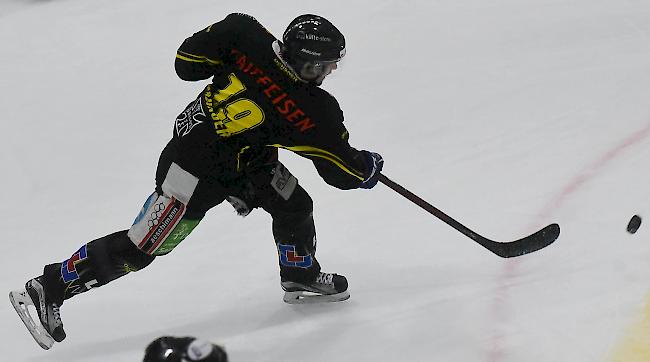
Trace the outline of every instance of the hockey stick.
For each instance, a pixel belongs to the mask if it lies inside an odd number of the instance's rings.
[[[380,174],[379,181],[422,208],[478,243],[500,257],[507,258],[524,255],[541,249],[553,243],[558,237],[560,233],[560,229],[559,225],[555,223],[547,226],[533,234],[511,242],[499,242],[488,239],[476,233],[435,207],[403,187],[382,174]]]

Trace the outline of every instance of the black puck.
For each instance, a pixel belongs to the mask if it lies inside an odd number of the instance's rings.
[[[639,228],[641,224],[642,218],[638,215],[634,215],[629,222],[627,226],[627,231],[632,234],[636,233],[636,232]]]

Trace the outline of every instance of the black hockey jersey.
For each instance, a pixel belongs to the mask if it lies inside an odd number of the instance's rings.
[[[177,51],[175,69],[181,79],[189,81],[203,80],[212,77],[212,81],[175,121],[174,138],[190,147],[207,146],[219,155],[214,157],[215,162],[230,162],[231,167],[239,168],[249,154],[259,153],[268,148],[281,148],[289,150],[312,160],[322,178],[329,184],[342,189],[357,188],[369,176],[363,153],[350,146],[348,142],[348,133],[343,124],[343,114],[336,99],[323,89],[303,81],[295,73],[278,55],[279,41],[253,18],[244,14],[230,14],[224,19],[196,33],[185,40]]]

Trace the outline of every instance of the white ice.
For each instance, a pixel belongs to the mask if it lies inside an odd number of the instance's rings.
[[[193,335],[225,345],[233,362],[293,361],[404,361],[483,362],[610,361],[632,325],[641,319],[650,286],[650,233],[644,224],[634,236],[624,231],[632,214],[650,215],[650,2],[638,0],[441,0],[293,1],[29,0],[0,0],[0,150],[1,180],[0,225],[2,232],[0,287],[6,294],[41,272],[44,264],[62,261],[90,240],[128,227],[152,189],[157,156],[171,134],[173,119],[206,83],[188,83],[176,78],[173,67],[175,51],[184,38],[234,11],[252,14],[278,37],[294,16],[311,11],[328,17],[346,34],[348,53],[342,65],[323,86],[340,100],[354,147],[380,152],[386,160],[384,173],[482,235],[497,240],[514,240],[556,221],[563,229],[557,242],[544,250],[517,259],[502,260],[381,184],[371,190],[340,191],[324,184],[309,161],[283,151],[281,158],[313,197],[322,269],[347,275],[352,298],[339,304],[290,306],[283,303],[269,216],[259,209],[243,220],[226,203],[214,209],[182,246],[145,269],[66,302],[61,312],[69,338],[49,351],[42,351],[29,336],[7,300],[0,304],[1,361],[140,361],[146,344],[160,335]]]

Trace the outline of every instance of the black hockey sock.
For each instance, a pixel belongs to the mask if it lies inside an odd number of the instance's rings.
[[[286,201],[276,198],[274,202],[267,204],[265,208],[273,216],[273,233],[278,251],[281,279],[304,283],[314,281],[320,270],[320,266],[315,256],[316,250],[316,235],[314,222],[312,214],[312,201],[304,189],[298,186],[289,200]]]
[[[84,245],[69,258],[61,263],[47,265],[44,269],[44,274],[47,292],[54,300],[61,301],[106,284],[131,272],[139,270],[149,265],[155,257],[148,255],[137,248],[127,236],[127,231],[123,230],[92,241]]]

